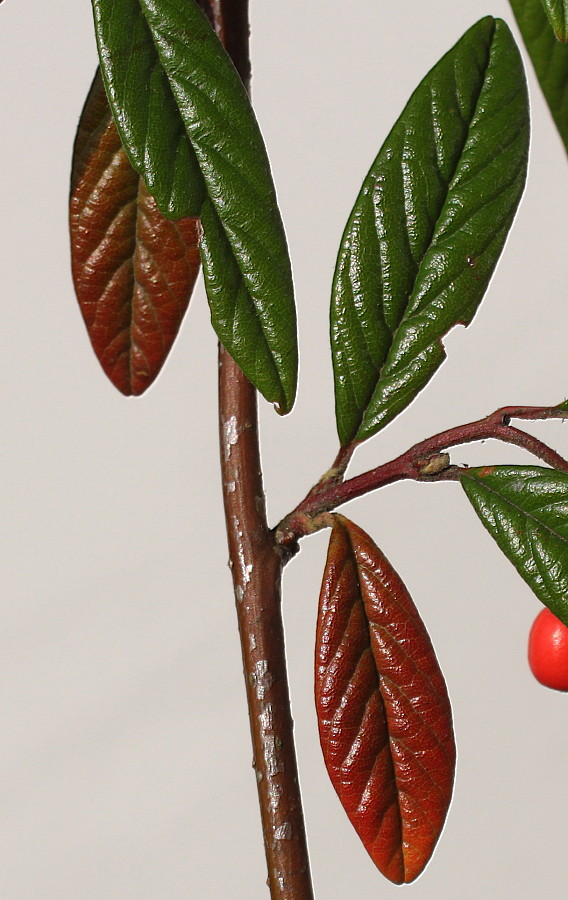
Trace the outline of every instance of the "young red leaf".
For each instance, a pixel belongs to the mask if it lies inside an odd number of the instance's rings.
[[[316,702],[321,743],[328,773],[349,818],[376,865],[394,883],[412,882],[421,872],[431,856],[442,829],[451,799],[455,765],[455,750],[450,703],[444,681],[428,633],[403,582],[369,536],[349,520],[337,514],[331,536],[320,598],[316,644]]]
[[[72,270],[78,300],[93,348],[107,376],[122,393],[138,395],[144,392],[158,375],[179,330],[199,271],[198,218],[190,217],[173,222],[164,218],[131,165],[122,146],[110,112],[101,78],[97,73],[81,116],[74,148],[70,203]]]

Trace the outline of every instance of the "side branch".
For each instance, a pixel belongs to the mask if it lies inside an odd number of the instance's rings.
[[[531,420],[567,417],[568,411],[556,407],[504,407],[482,419],[447,430],[418,443],[396,458],[365,473],[345,481],[339,481],[333,476],[342,470],[335,464],[312,489],[296,509],[282,520],[275,530],[276,540],[283,546],[294,549],[300,538],[330,524],[329,512],[347,502],[386,485],[402,480],[433,481],[458,480],[464,469],[451,465],[447,450],[452,447],[481,440],[494,439],[521,447],[531,453],[552,468],[568,472],[568,461],[547,445],[532,435],[510,425],[511,418]]]

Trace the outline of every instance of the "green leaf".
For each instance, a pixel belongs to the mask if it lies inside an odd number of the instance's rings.
[[[462,475],[461,482],[467,496],[484,525],[540,600],[564,623],[568,625],[568,474],[551,469],[538,467],[503,466],[470,469]]]
[[[532,61],[535,72],[561,138],[568,153],[568,45],[560,43],[555,37],[543,7],[542,0],[510,0],[520,31]]]
[[[199,214],[205,194],[205,187],[195,155],[181,119],[167,78],[160,65],[147,23],[138,0],[93,0],[96,33],[105,87],[119,134],[132,166],[144,180],[163,215],[172,219]]]
[[[201,259],[213,326],[223,345],[239,365],[249,379],[265,397],[273,398],[278,402],[281,389],[279,369],[287,369],[288,360],[278,359],[279,367],[268,343],[273,326],[273,319],[280,312],[277,308],[266,314],[266,310],[261,306],[257,308],[246,286],[219,219],[211,202],[207,200],[202,209],[201,217],[203,232],[200,244]]]
[[[413,400],[445,359],[442,337],[457,323],[468,325],[477,310],[502,249],[524,187],[528,154],[529,126],[527,90],[520,55],[507,25],[488,16],[473,26],[418,86],[382,147],[365,180],[345,229],[339,253],[332,292],[331,325],[338,430],[342,447],[354,439],[361,442],[382,428]]]
[[[227,347],[244,371],[260,373],[254,385],[284,413],[292,407],[296,391],[297,369],[296,318],[290,260],[266,151],[247,93],[230,59],[194,0],[92,0],[101,62],[107,92],[117,126],[133,166],[145,180],[161,211],[172,216],[189,215],[204,200],[191,189],[185,197],[181,188],[189,178],[188,167],[196,164],[216,217],[206,216],[208,222],[215,220],[214,234],[205,239],[210,246],[207,255],[210,268],[223,259],[222,269],[226,269],[228,247],[233,257],[229,267],[240,273],[250,315],[233,317],[232,349]],[[213,322],[229,322],[235,308],[233,283],[223,287],[221,272],[210,273],[217,292],[211,301]],[[221,224],[224,252],[210,250],[219,244],[217,222]],[[176,186],[174,205],[171,184]]]
[[[554,31],[557,40],[564,42],[568,42],[568,0],[542,0],[543,5],[547,16]]]

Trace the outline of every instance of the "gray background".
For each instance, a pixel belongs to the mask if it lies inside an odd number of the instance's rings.
[[[2,331],[2,594],[0,604],[0,896],[5,900],[170,900],[197,898],[258,900],[267,896],[234,610],[230,587],[216,461],[216,352],[202,289],[198,289],[171,358],[147,397],[128,401],[113,390],[93,357],[71,288],[66,218],[70,154],[77,119],[96,64],[89,3],[6,0],[0,12]],[[539,604],[481,527],[457,486],[400,484],[351,505],[347,513],[371,533],[403,575],[431,631],[453,700],[459,755],[455,796],[443,837],[426,874],[406,892],[417,900],[563,897],[568,869],[567,699],[535,684],[525,662],[526,635]],[[330,282],[340,233],[366,170],[417,81],[478,17],[490,13],[513,20],[505,0],[427,0],[421,3],[251,0],[254,101],[271,157],[291,249],[299,307],[302,365],[299,399],[292,415],[283,421],[262,403],[262,435],[271,521],[285,514],[330,463],[336,446],[326,319]],[[447,340],[449,358],[430,387],[404,415],[356,455],[353,474],[389,458],[420,438],[511,403],[555,403],[566,397],[565,226],[568,175],[565,156],[529,68],[534,129],[528,190],[486,301],[470,329],[456,329]],[[316,892],[319,900],[400,895],[375,870],[340,808],[320,758],[312,696],[314,614],[328,535],[312,538],[285,574],[285,612],[298,749]],[[529,461],[520,452],[487,444],[454,451],[458,463]],[[540,425],[534,430],[568,454],[568,425]]]

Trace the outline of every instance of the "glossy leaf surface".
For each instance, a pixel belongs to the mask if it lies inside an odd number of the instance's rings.
[[[263,327],[264,307],[256,308],[247,288],[220,221],[211,202],[207,200],[203,206],[201,219],[203,228],[200,244],[201,259],[213,326],[221,342],[250,380],[265,397],[274,398],[278,405],[281,388],[279,373]],[[270,329],[269,316],[265,326]]]
[[[144,392],[157,376],[177,335],[199,271],[198,220],[192,217],[173,222],[164,218],[138,175],[132,168],[122,145],[111,115],[101,78],[97,73],[81,116],[74,149],[70,204],[72,270],[78,300],[94,350],[107,376],[122,393],[138,395]]]
[[[541,0],[510,0],[519,28],[528,51],[537,77],[553,118],[565,147],[568,153],[568,45],[561,43],[556,39],[545,12]]]
[[[551,469],[538,467],[503,466],[470,469],[462,476],[461,482],[467,496],[484,525],[540,600],[564,623],[568,625],[568,474]]]
[[[316,645],[316,702],[321,743],[327,769],[343,806],[372,859],[385,876],[395,883],[412,882],[428,862],[442,829],[451,798],[455,764],[455,752],[450,705],[445,683],[424,625],[401,579],[369,536],[345,517],[335,516],[320,598]]]
[[[160,208],[169,215],[172,206],[170,185],[180,186],[186,183],[186,165],[195,158],[208,196],[235,260],[231,267],[239,272],[256,320],[249,327],[249,318],[233,317],[235,361],[240,365],[256,354],[255,368],[268,376],[255,384],[273,383],[272,370],[277,370],[275,389],[264,395],[285,413],[293,406],[297,375],[296,319],[290,261],[265,147],[245,89],[231,61],[195,0],[179,3],[172,0],[93,0],[99,53],[107,92],[121,136],[134,166],[145,179]],[[234,284],[229,284],[225,292],[216,294],[213,304],[225,303],[222,319],[229,321],[234,305]],[[194,191],[176,205],[175,215],[195,213]],[[210,266],[227,257],[219,248],[208,256]],[[217,244],[217,230],[208,237],[208,245]],[[223,279],[218,271],[213,279],[218,287]],[[257,341],[259,328],[264,340]]]
[[[365,180],[343,234],[332,290],[331,325],[338,432],[343,447],[353,439],[364,440],[378,431],[411,402],[446,358],[442,338],[457,323],[468,325],[477,310],[503,246],[524,187],[528,155],[529,125],[527,92],[521,57],[506,24],[488,17],[475,24],[421,82],[382,147]]]
[[[92,0],[102,73],[118,130],[133,167],[143,179],[163,214],[173,219],[199,214],[205,191],[198,163],[183,124],[167,77],[161,65],[139,0]]]
[[[544,8],[557,39],[562,42],[568,41],[568,0],[542,0]]]

